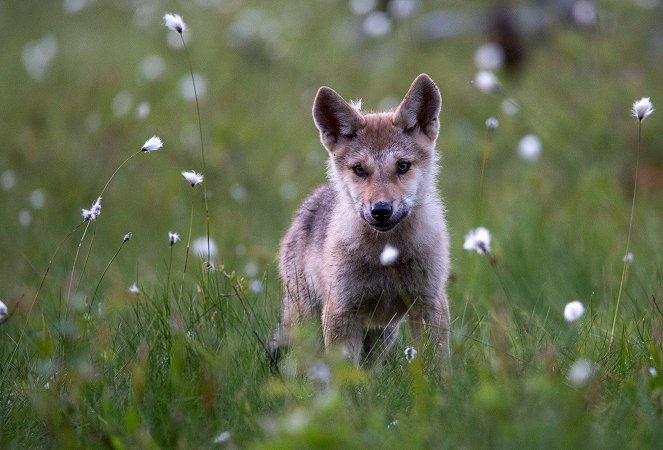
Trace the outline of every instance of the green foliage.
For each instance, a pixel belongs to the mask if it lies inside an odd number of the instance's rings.
[[[422,3],[411,17],[394,21],[388,35],[374,39],[361,35],[362,17],[352,14],[346,2],[303,1],[183,2],[176,11],[169,2],[134,8],[132,2],[93,2],[74,14],[63,11],[77,2],[0,2],[3,50],[0,54],[0,102],[2,106],[0,176],[12,170],[17,184],[0,188],[0,295],[12,314],[0,324],[0,448],[655,448],[663,441],[663,309],[662,136],[659,111],[642,123],[640,174],[631,245],[635,258],[628,271],[612,346],[610,336],[627,236],[638,128],[628,109],[634,100],[649,95],[656,107],[663,97],[663,70],[657,14],[628,2],[602,1],[598,23],[586,28],[571,24],[566,15],[547,10],[540,28],[524,32],[526,58],[519,72],[498,71],[503,90],[484,95],[471,82],[476,72],[472,54],[488,37],[476,28],[441,41],[422,40],[421,20],[432,17],[434,6]],[[321,352],[319,326],[304,327],[295,347],[272,372],[265,344],[279,318],[280,290],[275,264],[278,243],[300,199],[325,176],[325,156],[309,113],[316,88],[329,84],[348,99],[362,97],[369,110],[402,96],[416,74],[428,72],[438,83],[444,99],[439,142],[443,168],[439,181],[448,208],[454,265],[449,294],[452,312],[452,357],[443,373],[426,363],[426,354],[408,362],[402,354],[409,341],[405,331],[382,367],[356,369],[338,355]],[[192,252],[184,275],[185,241],[169,247],[168,230],[187,236],[192,188],[180,177],[180,170],[202,170],[195,104],[182,98],[181,83],[188,83],[189,69],[182,49],[168,47],[160,16],[170,11],[182,14],[192,34],[185,35],[194,70],[208,81],[201,103],[211,235],[220,248],[216,266],[208,271]],[[87,230],[81,246],[80,208],[88,208],[118,166],[155,133],[164,139],[164,149],[129,160],[104,192],[102,215]],[[58,51],[39,81],[28,75],[23,59],[26,48],[48,35],[55,36]],[[463,233],[483,224],[493,235],[492,254],[484,257],[462,250]],[[526,163],[515,152],[521,136],[537,134],[544,146],[538,162]],[[193,238],[207,234],[202,189],[194,188]],[[483,2],[446,2],[470,20],[488,12]],[[578,298],[587,310],[577,322],[564,321],[563,305]],[[153,80],[143,74],[147,56],[161,57],[164,72]],[[579,381],[571,375],[578,360],[588,360],[591,374]],[[513,116],[502,111],[503,100],[515,98],[521,109]],[[488,135],[484,124],[490,115],[499,119],[500,127]],[[138,119],[135,110],[141,101],[150,104],[150,114]],[[46,197],[42,208],[29,199],[38,188]],[[130,230],[134,237],[118,251],[122,236]],[[483,154],[488,154],[482,181],[480,173]],[[126,291],[135,280],[141,293]]]

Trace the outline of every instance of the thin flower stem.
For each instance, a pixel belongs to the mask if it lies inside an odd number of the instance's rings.
[[[191,210],[190,214],[188,235],[186,248],[185,255],[185,260],[184,269],[182,275],[182,280],[180,288],[180,298],[182,297],[185,274],[187,270],[190,245],[192,233],[192,227],[194,208],[194,190],[192,187],[191,204]]]
[[[33,299],[29,307],[28,314],[29,317],[33,307],[36,303],[38,297],[45,282],[46,277],[50,271],[54,259],[58,253],[63,243],[75,232],[86,222],[81,222],[64,236],[57,245],[55,250],[49,261],[46,269],[40,281],[40,283]]]
[[[74,291],[78,290],[78,285],[83,277],[89,260],[95,239],[96,235],[96,221],[94,227],[93,225],[93,230],[92,235],[86,256],[81,270],[81,274],[76,283],[74,287]]]
[[[70,276],[67,292],[67,300],[71,299],[70,298],[72,285],[73,283],[75,267],[77,262],[78,257],[80,253],[81,247],[91,222],[92,221],[87,221],[84,231],[79,241],[76,252],[71,271]]]
[[[114,177],[123,166],[131,159],[142,152],[142,150],[135,153],[134,153],[125,159],[116,169],[106,183],[103,188],[100,194],[99,193],[99,197],[102,197],[105,191],[110,183]]]
[[[95,300],[98,289],[106,273],[113,262],[116,258],[126,242],[129,240],[123,240],[118,249],[113,256],[106,266],[96,286],[91,299],[90,303],[88,307],[88,315],[90,314],[93,304]]]
[[[173,245],[171,245],[170,248],[170,253],[169,260],[167,277],[166,292],[166,304],[170,303],[169,302],[170,282],[171,269],[172,265],[173,249]]]
[[[483,150],[482,155],[482,160],[480,176],[479,194],[476,209],[475,224],[479,224],[481,221],[483,202],[484,186],[484,182],[487,163],[490,155],[490,151],[492,140],[492,130],[489,129],[487,132],[488,133],[484,142]]]
[[[628,231],[627,238],[625,256],[629,253],[630,244],[635,207],[638,182],[639,163],[641,142],[642,120],[639,120],[638,135],[638,142],[636,156],[636,160],[633,191]],[[629,262],[624,258],[623,266],[617,300],[610,335],[609,346],[609,350],[611,350],[614,339],[614,332],[624,286],[627,276]]]
[[[191,58],[182,33],[179,34],[182,42],[191,77],[195,100],[198,123],[200,141],[202,165],[203,183],[203,192],[205,211],[205,216],[207,236],[207,254],[209,259],[210,251],[210,217],[207,196],[207,173],[205,156],[204,141],[199,102]]]
[[[78,246],[72,267],[69,283],[67,291],[67,299],[70,299],[72,286],[74,277],[75,268],[82,244],[90,223],[89,220],[82,236]],[[122,167],[130,160],[134,157],[142,152],[142,150],[136,152],[132,154],[123,161],[115,170],[105,184],[100,193],[98,197],[102,197],[110,183]],[[87,264],[87,257],[86,262]]]

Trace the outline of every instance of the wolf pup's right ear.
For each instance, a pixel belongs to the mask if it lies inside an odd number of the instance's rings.
[[[439,89],[433,80],[427,74],[421,74],[415,79],[407,93],[395,112],[394,120],[394,124],[406,130],[418,130],[424,133],[427,137],[433,141],[437,138],[439,131],[439,121],[438,117],[441,111],[442,101]]]
[[[342,137],[352,137],[365,126],[366,120],[359,111],[348,103],[337,93],[332,89],[324,86],[319,89],[314,101],[312,113],[316,127],[319,129],[322,143],[329,149],[332,146]]]

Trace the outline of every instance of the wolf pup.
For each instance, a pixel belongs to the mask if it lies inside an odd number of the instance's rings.
[[[355,364],[379,362],[395,343],[400,325],[407,316],[416,348],[422,349],[425,331],[438,354],[449,354],[449,308],[445,292],[445,287],[449,271],[449,241],[443,206],[436,188],[439,159],[434,145],[438,136],[441,96],[437,86],[429,76],[422,74],[416,78],[399,106],[392,112],[363,114],[355,104],[348,103],[331,88],[321,86],[313,102],[313,117],[323,145],[329,153],[328,183],[318,188],[302,204],[280,246],[280,270],[284,291],[282,321],[269,344],[275,361],[280,354],[279,347],[287,345],[289,330],[314,316],[321,319],[325,348],[338,346]],[[397,255],[395,261],[381,261],[381,255],[388,244]]]

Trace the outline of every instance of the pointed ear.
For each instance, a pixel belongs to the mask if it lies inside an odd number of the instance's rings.
[[[326,87],[321,87],[316,95],[313,106],[313,116],[316,127],[320,130],[321,139],[324,145],[332,145],[337,142],[341,136],[350,137],[365,126],[365,120],[359,111],[350,105],[338,94],[333,89]]]
[[[441,110],[442,99],[438,88],[434,81],[426,74],[421,74],[415,79],[407,93],[395,112],[394,124],[406,130],[414,130],[417,128],[432,140],[437,138],[439,130],[439,122],[438,117]]]

